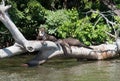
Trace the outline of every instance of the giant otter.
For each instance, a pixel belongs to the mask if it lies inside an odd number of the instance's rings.
[[[94,49],[90,47],[85,45],[86,44],[81,43],[78,39],[72,38],[67,38],[65,39],[59,39],[57,42],[68,47],[68,46],[72,46],[83,47],[90,49]]]
[[[44,27],[40,27],[39,30],[38,37],[37,35],[37,40],[41,40],[46,41],[46,40],[53,41],[53,42],[57,41],[56,37],[48,34],[47,33],[46,29]]]

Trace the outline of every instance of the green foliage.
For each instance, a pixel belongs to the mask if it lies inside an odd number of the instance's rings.
[[[110,39],[108,35],[106,35],[104,31],[109,31],[108,27],[107,26],[103,24],[99,24],[95,26],[91,23],[89,19],[90,19],[89,17],[85,17],[85,18],[77,20],[76,22],[68,22],[64,23],[61,27],[59,27],[58,31],[58,35],[63,38],[69,37],[73,37],[78,39],[88,45],[93,44],[99,44],[108,40],[110,41]]]
[[[58,31],[57,29],[58,35],[58,37],[62,38],[71,37],[75,37],[75,33],[74,32],[76,29],[76,22],[79,18],[79,15],[76,9],[71,9],[73,10],[68,10],[64,13],[67,15],[67,20],[69,21],[66,21],[59,26],[58,27]]]
[[[32,22],[39,21],[38,22],[39,24],[39,22],[44,20],[44,14],[45,10],[44,9],[41,5],[40,3],[39,3],[35,0],[30,0],[27,5],[27,7],[24,11],[26,15],[26,19],[28,20],[32,20]],[[34,20],[35,20],[36,21],[34,21]]]
[[[91,10],[103,11],[107,11],[108,9],[105,5],[101,4],[100,0],[68,0],[68,1],[66,5],[62,5],[64,4],[64,0],[6,0],[7,4],[11,4],[12,6],[12,7],[9,11],[10,16],[13,21],[24,35],[27,39],[36,39],[37,32],[36,31],[36,30],[41,24],[46,26],[49,34],[53,34],[59,38],[63,38],[72,37],[76,38],[88,45],[93,44],[99,44],[108,41],[112,41],[112,39],[103,31],[106,31],[112,33],[113,33],[113,29],[107,26],[107,25],[104,18],[100,18],[100,15],[97,13],[89,13],[87,14],[88,11]],[[7,30],[7,34],[4,34],[4,35],[0,33],[1,39],[0,44],[1,44],[5,41],[9,42],[13,42],[11,35],[10,36]],[[116,16],[112,17],[111,15],[107,15],[109,16],[105,16],[110,20],[114,21],[117,23],[115,27],[113,28],[117,29],[119,28],[120,18],[120,17]],[[6,31],[6,29],[1,27],[4,27],[2,23],[0,23],[1,29],[0,27],[0,32],[2,32]],[[115,0],[116,3],[118,8],[119,8],[120,2],[119,0]],[[67,8],[63,7],[66,6],[67,6]],[[100,19],[99,21],[98,23],[98,19]]]
[[[116,2],[116,7],[120,9],[120,0],[114,0],[115,4]]]
[[[31,0],[27,3],[27,7],[24,9],[24,13],[25,17],[23,18],[24,22],[23,20],[22,23],[24,26],[24,28],[22,30],[24,34],[24,35],[28,35],[25,37],[31,38],[29,39],[34,39],[31,37],[35,37],[35,32],[36,34],[35,29],[37,29],[40,24],[43,23],[44,23],[45,19],[44,17],[45,11],[45,9],[39,4],[41,3],[39,3],[35,0]],[[29,29],[29,33],[28,31]]]
[[[45,25],[48,27],[49,31],[48,33],[53,34],[53,33],[56,34],[56,29],[64,23],[69,21],[68,17],[69,16],[65,14],[66,10],[62,9],[64,10],[50,11],[46,11],[46,17],[45,15],[46,20]]]
[[[35,39],[36,37],[35,38],[36,31],[35,31],[42,22],[43,24],[45,20],[44,16],[45,12],[45,10],[38,1],[34,0],[29,0],[25,1],[10,1],[7,3],[12,4],[12,7],[10,11],[10,15],[12,19],[19,28],[21,31],[25,36],[26,37],[29,39]]]
[[[45,12],[44,6],[43,8],[40,3],[36,0],[24,0],[26,1],[18,0],[19,1],[13,0],[8,0],[6,1],[8,5],[9,4],[12,5],[11,9],[9,11],[10,16],[12,20],[24,35],[27,39],[36,39],[36,30],[39,26],[40,24],[45,22],[45,16],[44,18]],[[12,42],[7,39],[13,40],[13,39],[10,34],[4,34],[6,35],[2,35],[0,44],[4,44],[1,42],[4,41],[6,42],[8,40],[10,42]],[[3,28],[4,30],[0,29],[0,32],[3,32],[7,29]],[[3,25],[1,26],[3,27]]]
[[[51,9],[52,5],[55,5],[52,3],[55,3],[53,2],[57,0],[37,0],[40,4],[41,2],[42,7],[43,6],[47,9]]]

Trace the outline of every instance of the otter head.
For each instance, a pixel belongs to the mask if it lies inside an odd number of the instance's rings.
[[[46,29],[44,27],[40,27],[39,30],[39,35],[40,37],[44,37],[46,33]]]

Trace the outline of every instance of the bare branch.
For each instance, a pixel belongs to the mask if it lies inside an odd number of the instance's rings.
[[[5,5],[5,0],[2,0],[1,4],[0,5],[6,6]]]
[[[100,15],[99,19],[97,20],[94,26],[95,27],[102,17],[103,18],[104,18],[108,26],[108,27],[112,27],[114,31],[115,35],[115,36],[107,32],[105,33],[113,37],[115,37],[119,36],[117,34],[116,28],[115,30],[115,26],[118,24],[115,22],[110,21],[103,13],[105,12],[102,12],[102,13],[98,11],[91,10],[86,13],[87,16],[87,14],[93,12],[91,13],[96,13]],[[115,38],[115,39],[116,39],[117,38]]]
[[[9,5],[5,6],[5,1],[3,0],[2,1],[0,5],[0,20],[3,21],[5,16],[3,15],[6,14],[7,14],[8,9],[11,8],[11,5]]]
[[[116,23],[111,21],[106,18],[108,17],[105,17],[105,15],[99,12],[94,11],[92,12],[97,13],[101,16],[106,20],[106,23],[113,25],[117,24]]]
[[[106,31],[103,31],[111,37],[116,38],[116,36],[111,34],[112,33],[110,33]]]
[[[8,31],[2,31],[4,32],[0,32],[0,34],[9,34]]]
[[[91,13],[96,13],[100,15],[101,17],[105,19],[106,23],[113,25],[117,24],[116,23],[111,21],[106,18],[108,17],[104,17],[106,16],[98,11],[91,10],[87,12],[86,11],[86,16],[87,14],[93,12]]]
[[[102,17],[99,17],[97,21],[95,22],[94,27],[96,26]]]

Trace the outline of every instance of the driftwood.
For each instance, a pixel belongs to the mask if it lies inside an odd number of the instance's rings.
[[[62,49],[61,45],[54,43],[56,42],[48,41],[44,41],[47,43],[43,44],[42,41],[31,40],[27,40],[12,21],[9,16],[9,15],[7,12],[9,11],[7,10],[11,8],[11,5],[5,5],[5,4],[4,0],[2,0],[1,4],[0,5],[0,21],[5,25],[12,35],[13,39],[14,37],[15,43],[15,44],[11,46],[6,48],[0,49],[0,58],[3,58],[12,56],[20,54],[27,52],[29,52],[40,51],[38,57],[39,55],[39,64],[41,64],[48,60],[48,59],[52,58],[56,56],[60,56],[64,55],[63,49]],[[120,46],[120,42],[119,38],[114,42],[116,43],[110,44],[103,44],[96,46],[89,46],[94,49],[83,48],[85,47],[79,47],[71,46],[71,50],[67,47],[66,48],[68,52],[68,57],[80,58],[85,59],[90,59],[101,60],[111,58],[117,57],[119,56]],[[71,51],[72,49],[72,52],[69,51]]]

